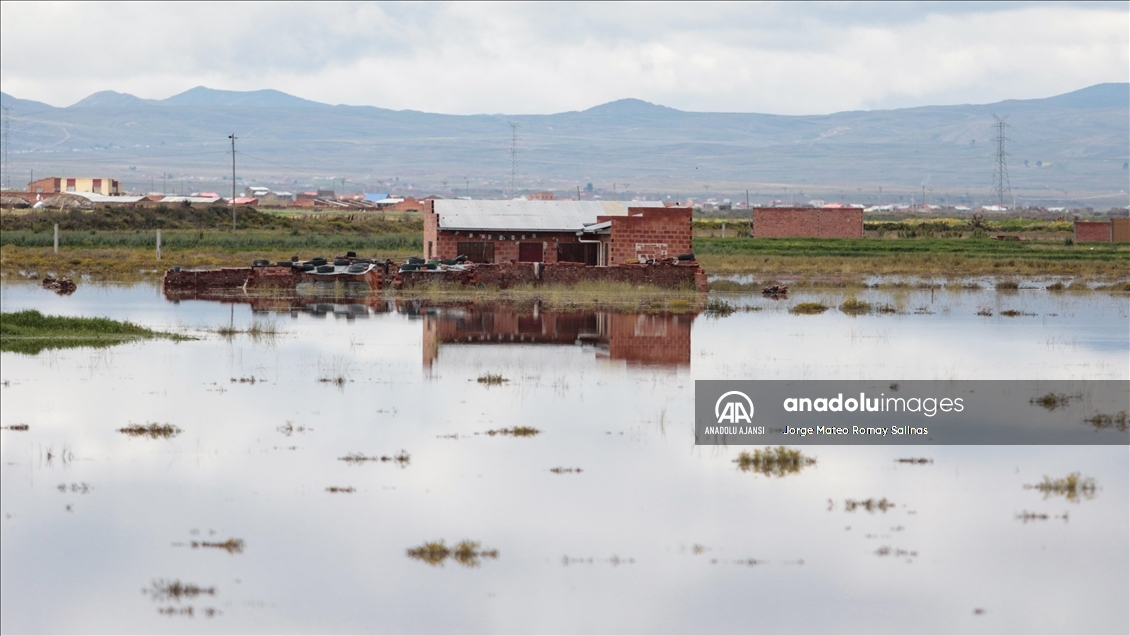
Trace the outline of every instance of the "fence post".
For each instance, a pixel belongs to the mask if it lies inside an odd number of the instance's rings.
[[[161,261],[161,230],[157,228],[156,233],[156,259]]]
[[[59,225],[57,222],[54,226],[54,253],[58,254],[59,244]]]

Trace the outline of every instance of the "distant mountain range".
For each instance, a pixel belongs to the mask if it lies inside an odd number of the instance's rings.
[[[236,133],[239,182],[291,187],[328,187],[335,176],[339,191],[416,189],[451,194],[503,192],[511,189],[511,122],[518,124],[515,186],[520,190],[572,191],[589,183],[608,193],[612,188],[700,197],[720,193],[730,196],[748,187],[759,196],[827,196],[866,200],[865,192],[910,193],[932,188],[935,197],[984,196],[992,186],[996,146],[993,114],[1008,115],[1008,164],[1012,190],[1028,198],[1086,197],[1127,191],[1130,168],[1130,83],[1105,83],[1054,97],[979,105],[933,106],[881,111],[855,111],[813,116],[686,112],[630,98],[579,111],[545,115],[449,115],[319,103],[272,90],[244,92],[196,88],[160,101],[109,91],[98,92],[64,109],[0,94],[9,115],[9,157],[12,187],[23,187],[32,169],[39,176],[87,174],[119,178],[127,187],[146,190],[169,174],[165,189],[230,189],[229,133]],[[435,91],[443,88],[424,84],[403,90]]]

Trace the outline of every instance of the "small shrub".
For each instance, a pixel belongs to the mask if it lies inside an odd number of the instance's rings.
[[[756,472],[768,476],[782,477],[791,474],[799,473],[803,468],[816,464],[816,459],[805,456],[800,450],[780,446],[776,448],[767,447],[763,450],[759,449],[752,452],[742,451],[734,461],[743,472]]]

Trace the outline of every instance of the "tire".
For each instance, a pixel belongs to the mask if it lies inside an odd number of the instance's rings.
[[[406,262],[409,264],[421,265],[426,263],[425,259],[418,257],[409,257]]]
[[[341,258],[333,260],[333,264],[336,266],[347,266],[351,264],[350,260]]]
[[[253,267],[269,266],[271,261],[264,259],[257,259],[253,261]]]
[[[309,260],[310,263],[316,266],[327,265],[327,259],[323,257],[315,257]]]
[[[307,272],[316,270],[316,266],[312,264],[303,264],[305,265],[301,265],[302,270]]]
[[[335,271],[335,267],[332,265],[321,265],[316,267],[317,273],[331,273]]]

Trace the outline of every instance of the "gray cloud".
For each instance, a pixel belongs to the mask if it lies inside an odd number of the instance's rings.
[[[0,83],[6,93],[64,106],[98,90],[110,89],[160,99],[198,85],[237,90],[273,88],[318,101],[457,113],[494,112],[552,112],[585,108],[622,97],[635,97],[687,110],[771,112],[793,114],[1046,96],[1100,82],[1130,80],[1130,41],[1127,3],[1062,4],[1058,3],[596,4],[414,4],[328,3],[288,4],[192,3],[61,4],[3,3],[0,7]]]

